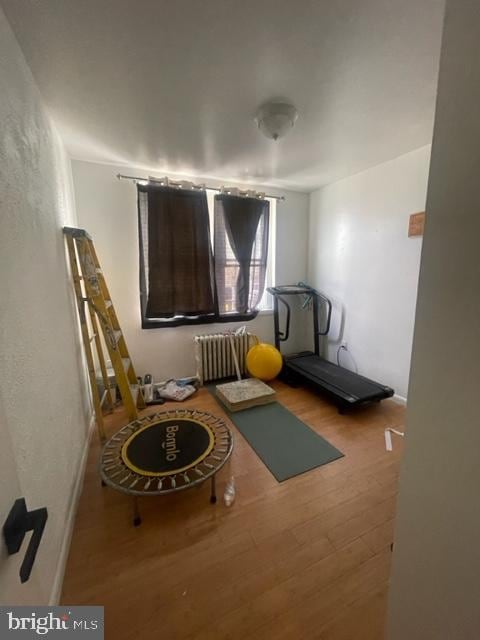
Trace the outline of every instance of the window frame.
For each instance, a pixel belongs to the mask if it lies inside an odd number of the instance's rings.
[[[143,314],[140,303],[141,329],[153,329],[194,325],[223,324],[234,322],[248,322],[260,315],[273,313],[273,299],[267,291],[268,287],[275,286],[276,252],[277,201],[273,198],[264,198],[270,202],[269,219],[269,230],[267,264],[264,293],[258,309],[248,314],[241,314],[234,312],[230,314],[213,314],[209,317],[204,315],[200,316],[176,316],[169,318],[146,318]],[[214,197],[218,191],[210,189],[206,189],[210,226],[210,233],[213,251],[214,241]]]

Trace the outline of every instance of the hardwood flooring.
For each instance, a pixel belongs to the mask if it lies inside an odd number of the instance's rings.
[[[135,529],[131,523],[131,501],[129,497],[101,485],[98,473],[99,443],[93,438],[67,566],[62,597],[63,604],[104,604],[107,640],[159,639],[172,640],[304,640],[382,640],[383,636],[399,463],[403,439],[394,437],[394,452],[385,452],[384,426],[403,426],[404,408],[390,400],[347,416],[338,415],[334,407],[311,392],[275,383],[279,401],[344,453],[346,457],[279,484],[232,424],[235,442],[232,458],[218,476],[217,489],[219,500],[215,506],[209,505],[209,483],[177,495],[140,499],[143,524]],[[225,415],[214,399],[204,388],[182,405]],[[236,501],[228,509],[222,499],[226,481],[233,474],[236,486]],[[126,422],[122,409],[107,418],[107,432],[111,434]]]

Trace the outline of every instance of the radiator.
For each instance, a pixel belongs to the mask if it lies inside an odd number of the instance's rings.
[[[235,365],[232,354],[230,339],[228,335],[222,334],[209,334],[205,335],[199,335],[194,337],[195,347],[195,354],[197,369],[197,376],[201,385],[211,381],[231,377],[236,377]],[[251,344],[252,334],[247,333],[243,335],[232,336],[242,376],[246,373],[246,355]]]

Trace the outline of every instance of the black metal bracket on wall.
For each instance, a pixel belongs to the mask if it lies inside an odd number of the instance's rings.
[[[28,531],[33,531],[26,553],[19,572],[21,582],[24,583],[29,579],[48,516],[46,507],[30,511],[27,510],[26,503],[24,498],[19,498],[15,502],[11,509],[3,526],[3,535],[9,556],[19,552],[25,536]]]

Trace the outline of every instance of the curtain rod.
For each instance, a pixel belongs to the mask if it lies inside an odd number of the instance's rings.
[[[215,187],[202,184],[196,184],[185,181],[175,181],[167,177],[158,179],[154,178],[146,178],[124,175],[119,173],[115,176],[120,180],[130,180],[134,182],[149,182],[158,183],[166,186],[170,185],[180,187],[190,185],[190,188],[199,189],[206,189],[226,193],[231,193],[234,195],[248,195],[252,193],[252,197],[259,197],[253,194],[258,193],[253,190],[241,189],[234,187]],[[285,197],[261,193],[261,197],[283,201],[285,201]]]

